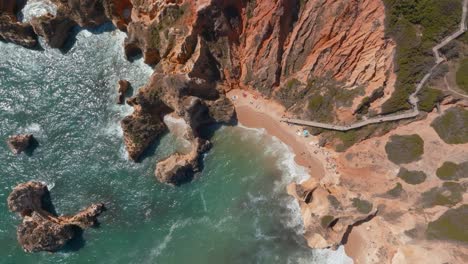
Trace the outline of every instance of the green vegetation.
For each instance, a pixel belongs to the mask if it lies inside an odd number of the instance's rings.
[[[340,203],[336,197],[332,195],[328,195],[327,197],[329,202],[333,207],[333,208],[338,209],[342,208]]]
[[[169,32],[169,27],[175,23],[186,13],[187,5],[185,4],[181,6],[175,5],[169,6],[165,9],[165,13],[160,21],[152,23],[149,27],[150,34],[149,35],[149,44],[151,48],[159,48],[161,44],[161,31],[167,39]]]
[[[359,114],[363,115],[368,113],[369,108],[373,102],[382,97],[383,95],[384,97],[384,87],[380,87],[372,92],[371,97],[367,96],[363,98],[360,104],[357,108],[355,112],[355,114]]]
[[[357,198],[353,198],[352,200],[352,204],[357,210],[359,212],[363,214],[367,214],[370,213],[373,207],[372,203],[371,203],[368,201]]]
[[[444,182],[442,187],[435,187],[426,192],[422,193],[422,201],[423,207],[428,208],[436,206],[436,205],[447,206],[451,207],[462,201],[462,196],[465,191],[465,187],[459,183],[453,182]]]
[[[415,90],[415,86],[429,69],[434,62],[432,57],[431,48],[439,41],[456,29],[461,18],[461,0],[384,0],[386,7],[386,15],[387,19],[386,23],[387,35],[393,37],[397,44],[395,61],[398,73],[395,90],[390,99],[385,102],[382,107],[382,113],[391,113],[403,110],[409,109],[410,105],[407,100],[410,94]]]
[[[404,191],[401,183],[397,183],[396,186],[388,191],[387,192],[386,194],[393,198],[401,197],[400,196],[403,191]]]
[[[449,144],[462,144],[468,142],[468,110],[461,107],[452,107],[446,111],[443,115],[438,117],[433,121],[431,125],[435,130],[443,141]]]
[[[311,80],[307,85],[312,91],[308,106],[309,112],[312,120],[320,122],[332,122],[335,118],[335,113],[334,109],[344,106],[347,107],[351,106],[353,100],[357,95],[362,94],[363,90],[362,88],[348,89],[341,88],[335,83],[322,83],[318,80]],[[318,87],[318,89],[313,89],[313,87]]]
[[[326,215],[321,218],[321,226],[324,228],[326,228],[333,222],[334,218],[334,217],[330,215]]]
[[[422,171],[410,171],[405,168],[401,167],[399,171],[397,176],[407,183],[410,184],[415,185],[424,182],[427,177],[425,173]]]
[[[458,87],[464,91],[464,92],[468,93],[468,58],[466,58],[462,60],[456,74],[456,80]]]
[[[442,166],[437,169],[436,174],[441,180],[445,180],[456,181],[462,178],[464,178],[468,177],[468,162],[464,162],[460,164],[458,164],[451,162],[444,162]]]
[[[414,161],[419,160],[424,152],[424,142],[422,138],[416,134],[411,135],[394,135],[390,137],[390,141],[386,143],[385,149],[389,160],[396,164],[410,163]]]
[[[381,124],[374,124],[366,126],[361,128],[348,131],[344,132],[332,131],[328,131],[322,134],[322,138],[326,140],[339,140],[339,142],[335,142],[334,146],[337,152],[342,152],[344,151],[358,142],[369,138],[376,135],[382,135],[386,133],[395,127],[399,123],[395,122],[388,122]]]
[[[247,14],[247,18],[249,19],[253,17],[253,13],[256,5],[256,0],[252,0],[248,1],[246,9],[247,9],[246,14]]]
[[[344,152],[347,149],[353,145],[358,141],[358,137],[357,130],[349,130],[351,131],[341,132],[336,132],[336,136],[341,140],[341,144],[338,144],[336,147],[336,151],[340,152]]]
[[[468,242],[468,205],[462,205],[459,207],[454,209],[450,209],[445,212],[441,217],[433,222],[429,222],[426,232],[427,238],[431,239],[450,240],[462,242]]]
[[[432,88],[428,88],[424,87],[418,94],[419,99],[418,106],[421,111],[430,112],[436,107],[437,103],[441,102],[445,96],[444,97],[444,93],[440,90]]]

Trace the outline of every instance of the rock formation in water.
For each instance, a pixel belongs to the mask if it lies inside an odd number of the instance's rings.
[[[34,142],[35,140],[32,134],[22,134],[18,135],[10,136],[7,141],[7,144],[14,154],[19,154],[24,151],[30,148]]]
[[[117,89],[118,93],[117,104],[123,104],[125,101],[125,95],[130,87],[130,83],[126,80],[119,80],[118,83],[118,87]]]
[[[103,4],[103,1],[95,0],[71,0],[67,1],[63,0],[51,0],[56,5],[57,9],[56,15],[48,14],[31,19],[31,24],[38,35],[43,37],[50,46],[54,48],[61,48],[66,42],[70,35],[72,28],[75,26],[85,27],[90,28],[98,26],[110,20],[106,15],[106,10]]]
[[[31,20],[34,31],[53,47],[63,47],[73,26],[92,27],[111,21],[117,28],[128,33],[123,45],[126,56],[130,59],[141,54],[146,64],[156,65],[150,79],[128,102],[135,110],[121,121],[125,145],[131,160],[138,160],[151,143],[168,130],[162,118],[170,113],[183,119],[190,128],[186,136],[192,145],[191,151],[185,154],[177,153],[157,163],[155,173],[158,180],[176,185],[190,179],[200,169],[199,158],[210,143],[201,137],[203,128],[213,123],[229,123],[235,120],[235,111],[225,93],[233,88],[254,88],[266,96],[276,98],[300,116],[307,111],[310,97],[303,95],[321,86],[314,83],[332,80],[337,92],[331,95],[333,103],[346,96],[350,103],[335,103],[328,112],[339,113],[335,121],[348,121],[355,118],[359,103],[365,98],[371,98],[368,107],[378,112],[380,106],[392,93],[395,80],[393,61],[395,43],[385,36],[384,22],[385,16],[382,0],[352,0],[294,1],[186,0],[122,0],[52,0],[57,6],[57,16],[47,15]],[[372,199],[368,193],[359,195],[350,191],[317,183],[309,183],[290,187],[290,191],[300,202],[308,244],[320,248],[335,247],[345,242],[351,230],[376,215],[377,209],[367,201]],[[18,11],[6,5],[0,5],[0,10],[9,14],[8,23],[0,22],[0,38],[28,46],[31,31],[10,28],[19,25],[11,15]],[[28,217],[41,224],[40,215],[33,213]],[[69,233],[66,229],[60,236],[66,242]],[[341,95],[341,91],[352,93],[354,97]],[[16,29],[20,34],[11,35]],[[329,88],[326,83],[324,93]]]
[[[83,27],[92,27],[111,21],[120,29],[127,32],[127,37],[123,43],[126,56],[132,58],[141,53],[146,63],[157,66],[150,80],[129,102],[136,111],[122,121],[126,146],[130,159],[137,160],[148,146],[168,129],[162,121],[163,115],[173,112],[187,122],[193,131],[190,140],[197,138],[202,127],[217,122],[225,123],[234,120],[235,114],[231,103],[225,96],[226,91],[236,87],[253,87],[265,95],[281,98],[281,94],[288,93],[288,83],[294,80],[300,83],[306,83],[313,79],[332,78],[350,89],[361,87],[366,88],[358,97],[368,96],[378,87],[391,87],[392,58],[394,46],[393,42],[384,36],[384,5],[379,1],[278,1],[274,3],[265,0],[253,1],[220,0],[174,1],[152,0],[141,1],[53,0],[57,7],[57,15],[47,15],[33,19],[31,23],[36,33],[44,38],[53,47],[62,47],[68,37],[70,29],[75,25]],[[308,104],[302,97],[295,106],[297,112]],[[355,110],[349,109],[348,114],[341,114],[342,118],[352,117]]]
[[[22,23],[18,21],[16,14],[24,7],[25,1],[15,0],[2,0],[0,3],[0,40],[8,41],[16,44],[30,48],[36,46],[37,42],[37,37],[32,28],[28,23]]]
[[[48,189],[45,184],[38,182],[31,181],[17,185],[8,197],[8,207],[10,211],[17,213],[22,217],[22,222],[17,229],[17,237],[18,241],[26,252],[49,251],[57,251],[68,243],[72,239],[79,234],[81,230],[97,225],[97,218],[105,209],[104,204],[100,203],[94,204],[72,216],[57,216],[53,210]]]
[[[163,160],[158,162],[156,167],[155,174],[156,178],[161,182],[170,184],[175,185],[179,185],[186,182],[191,180],[194,174],[195,173],[200,171],[200,155],[207,151],[211,147],[211,143],[209,141],[202,139],[198,138],[193,140],[190,153],[184,154],[177,153]]]

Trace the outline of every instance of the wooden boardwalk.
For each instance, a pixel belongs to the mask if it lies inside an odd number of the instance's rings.
[[[413,106],[412,110],[400,114],[380,116],[357,122],[347,125],[337,125],[329,123],[324,123],[306,120],[285,118],[280,121],[292,124],[308,126],[339,131],[347,131],[363,127],[372,124],[377,124],[385,122],[402,120],[405,119],[413,118],[419,115],[419,111],[418,104],[419,100],[417,95],[432,75],[436,67],[438,67],[445,59],[439,52],[441,48],[442,48],[460,36],[467,31],[466,21],[468,10],[468,0],[464,0],[463,4],[462,17],[459,30],[444,39],[432,49],[435,59],[435,64],[417,85],[415,91],[408,98],[409,103]]]

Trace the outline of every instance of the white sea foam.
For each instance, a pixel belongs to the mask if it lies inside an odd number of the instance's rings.
[[[108,126],[104,127],[103,132],[103,134],[111,136],[115,136],[121,138],[123,137],[123,131],[118,121],[112,121]]]
[[[170,229],[168,233],[164,238],[162,242],[155,248],[151,251],[151,254],[152,258],[150,259],[153,259],[159,256],[164,250],[172,239],[172,235],[173,233],[177,228],[185,226],[188,222],[188,219],[187,219],[183,221],[177,221],[171,225]]]
[[[42,130],[39,124],[35,123],[32,123],[23,130],[27,133],[38,133],[42,131]]]
[[[329,264],[351,264],[354,262],[353,261],[350,257],[346,255],[344,248],[344,246],[340,246],[336,251],[329,249],[315,250],[314,255],[314,261],[318,263]],[[310,259],[304,259],[299,262],[306,264],[310,263]]]
[[[119,149],[119,156],[122,160],[126,160],[129,161],[129,158],[128,153],[124,145],[125,144],[121,144],[121,147]]]
[[[45,181],[41,181],[41,183],[46,185],[49,191],[53,189],[55,187],[55,183],[53,182],[49,183]]]
[[[26,4],[22,10],[20,15],[19,16],[20,21],[25,22],[29,22],[32,18],[41,16],[51,12],[52,15],[56,15],[57,7],[51,1],[47,0],[28,0]]]
[[[277,157],[277,163],[278,167],[282,172],[282,176],[280,181],[275,182],[275,191],[280,192],[285,192],[286,186],[292,182],[301,183],[310,177],[305,167],[299,165],[294,161],[295,155],[291,148],[277,138],[273,136],[265,143],[266,147],[265,154]],[[311,263],[338,264],[349,264],[354,262],[345,254],[344,247],[340,247],[335,251],[327,249],[325,250],[314,250],[313,254],[305,256],[299,259],[299,263]],[[283,224],[289,228],[293,229],[300,235],[304,235],[304,228],[300,208],[298,202],[292,196],[287,196],[282,201],[283,205],[289,210],[289,218]],[[266,131],[263,129],[249,128],[242,125],[238,126],[247,130],[246,136],[254,137],[260,142],[266,138]],[[263,197],[254,197],[250,194],[248,194],[250,200],[256,202],[261,201]],[[260,230],[257,230],[256,236],[262,236]],[[292,262],[296,263],[296,259]]]

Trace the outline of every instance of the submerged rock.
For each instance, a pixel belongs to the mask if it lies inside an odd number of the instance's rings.
[[[24,151],[31,147],[34,141],[34,138],[32,134],[19,134],[21,135],[16,135],[8,137],[7,143],[10,148],[14,154],[19,154]]]
[[[40,182],[31,181],[20,184],[14,188],[7,200],[9,210],[18,214],[23,218],[22,222],[17,229],[17,240],[26,252],[49,251],[56,251],[63,247],[69,241],[79,235],[81,230],[97,225],[97,217],[106,209],[103,203],[94,204],[72,216],[57,216],[53,211],[53,207],[51,203],[48,189],[46,185]]]

